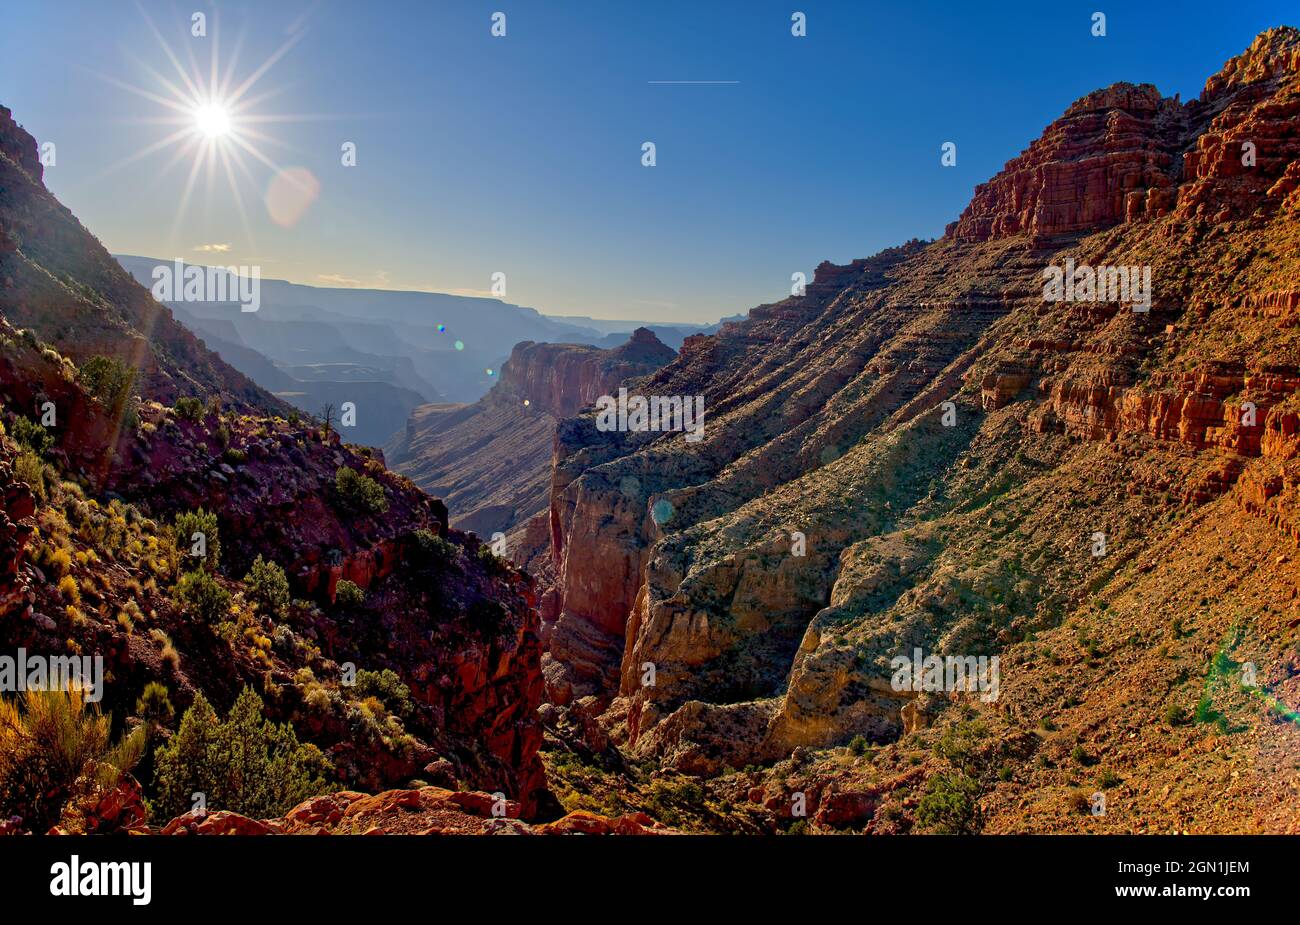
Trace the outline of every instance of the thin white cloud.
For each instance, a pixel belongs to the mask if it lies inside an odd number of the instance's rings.
[[[229,243],[212,243],[210,244],[202,244],[193,248],[194,252],[213,253],[226,253],[232,250],[232,245]]]
[[[336,286],[350,288],[359,288],[365,285],[361,280],[346,277],[336,274],[319,274],[316,278],[320,281]]]

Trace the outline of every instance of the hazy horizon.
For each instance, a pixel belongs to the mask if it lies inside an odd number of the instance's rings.
[[[628,318],[589,316],[576,314],[558,314],[483,293],[454,292],[442,290],[332,284],[323,280],[301,281],[260,273],[258,278],[264,282],[279,282],[294,286],[313,289],[351,290],[360,293],[370,292],[399,294],[448,296],[460,298],[489,300],[510,307],[532,311],[552,320],[577,322],[584,320],[603,322],[611,324],[641,322],[667,326],[686,326],[705,327],[721,322],[723,316],[706,320],[684,320],[673,322],[663,322],[645,318]],[[178,255],[163,257],[155,255],[118,252],[110,249],[110,254],[120,263],[124,260],[158,261],[160,265],[179,260],[186,265],[235,272],[242,266],[234,261],[224,262],[216,259]]]

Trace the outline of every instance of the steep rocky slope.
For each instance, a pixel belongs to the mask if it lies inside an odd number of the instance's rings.
[[[199,692],[224,711],[246,685],[262,694],[270,717],[292,721],[303,737],[324,749],[339,782],[368,790],[400,785],[429,774],[506,792],[532,814],[545,790],[536,710],[542,695],[535,591],[527,578],[482,550],[474,537],[447,530],[447,508],[354,447],[279,419],[211,411],[193,420],[153,402],[141,404],[138,427],[122,432],[118,455],[102,486],[71,481],[70,456],[59,441],[38,453],[29,445],[0,436],[6,483],[2,524],[6,554],[0,576],[0,647],[7,652],[102,654],[107,678],[102,706],[124,721],[139,709],[136,699],[151,680],[164,682],[176,707],[183,710]],[[171,525],[177,515],[201,509],[215,512],[220,551],[212,551],[218,581],[232,597],[225,616],[202,615],[179,596],[175,579],[198,562]],[[34,382],[57,380],[60,367],[0,319],[0,418],[12,434],[32,431],[12,398]],[[293,600],[278,614],[257,602],[245,579],[258,556],[284,566]],[[348,671],[394,672],[412,701],[400,714],[348,689]],[[384,510],[362,508],[340,488],[338,473],[346,468],[375,480]],[[101,430],[118,433],[104,411],[82,394],[83,421],[104,420]],[[339,598],[344,580],[360,589],[359,600]],[[21,478],[13,474],[20,455],[27,463]]]
[[[899,247],[846,266],[822,265],[804,296],[753,309],[748,320],[687,341],[678,359],[639,385],[646,395],[705,396],[706,439],[692,444],[680,434],[599,432],[590,412],[560,425],[550,509],[553,586],[544,596],[545,673],[558,727],[658,766],[710,777],[708,798],[753,804],[789,826],[792,792],[808,798],[811,824],[890,832],[937,825],[935,805],[966,805],[962,825],[997,830],[1287,830],[1297,819],[1279,798],[1299,784],[1283,757],[1294,747],[1297,497],[1300,258],[1300,32],[1284,27],[1264,34],[1208,81],[1200,99],[1181,104],[1150,87],[1120,84],[1082,98],[976,195],[942,240]],[[941,655],[1001,657],[998,699],[894,689],[889,660],[918,648]],[[1045,300],[1045,269],[1075,265],[1151,268],[1151,310],[1125,302]],[[1094,790],[1110,797],[1104,815],[1087,811]],[[1259,675],[1254,687],[1239,682],[1247,662]]]
[[[473,405],[431,404],[416,408],[403,434],[385,449],[391,465],[424,489],[446,499],[454,512],[453,525],[487,536],[496,531],[508,532],[547,510],[552,448],[556,421],[577,413],[603,395],[615,392],[621,382],[653,372],[676,355],[645,328],[640,328],[623,344],[610,350],[575,344],[521,343],[515,346],[492,391]]]

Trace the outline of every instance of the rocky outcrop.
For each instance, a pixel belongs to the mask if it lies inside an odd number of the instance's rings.
[[[392,790],[370,795],[349,790],[308,799],[279,819],[258,821],[232,812],[189,813],[172,820],[160,830],[163,835],[556,835],[654,835],[675,833],[641,813],[611,818],[583,811],[573,812],[553,822],[533,826],[522,820],[520,804],[486,792],[451,791],[434,786],[416,789]]]
[[[624,380],[647,375],[672,360],[676,355],[647,328],[637,328],[625,344],[607,350],[582,345],[523,342],[515,346],[510,358],[502,368],[499,388],[502,392],[558,419],[572,416],[583,408],[592,405],[601,395],[612,394]]]
[[[969,206],[946,233],[957,240],[982,241],[1026,233],[1038,238],[1100,229],[1149,213],[1156,216],[1169,209],[1168,190],[1176,184],[1173,172],[1182,128],[1187,117],[1179,102],[1162,98],[1154,86],[1121,83],[1081,98],[1019,157],[1009,162],[998,176],[977,188]]]
[[[624,345],[609,350],[583,345],[522,342],[515,347],[492,391],[473,405],[424,405],[415,410],[402,438],[387,450],[394,467],[430,492],[446,499],[455,514],[452,525],[484,536],[512,530],[546,509],[550,483],[551,456],[556,421],[572,415],[602,395],[614,393],[622,382],[651,373],[676,355],[647,329],[641,327]]]
[[[1083,97],[995,178],[979,186],[962,216],[948,227],[947,236],[962,241],[987,241],[1025,233],[1036,239],[1098,231],[1127,222],[1159,218],[1176,209],[1222,221],[1260,207],[1272,209],[1296,188],[1291,166],[1300,154],[1294,126],[1300,102],[1285,86],[1300,72],[1300,32],[1289,26],[1262,32],[1246,52],[1232,59],[1207,82],[1200,98],[1183,104],[1176,98],[1163,98],[1153,85],[1116,84]]]

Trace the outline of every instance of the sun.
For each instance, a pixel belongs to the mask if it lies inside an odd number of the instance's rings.
[[[292,146],[264,130],[273,124],[333,119],[338,117],[303,113],[277,114],[260,111],[262,103],[279,94],[279,89],[251,93],[270,69],[295,46],[307,32],[306,15],[295,21],[283,43],[242,80],[237,79],[236,70],[244,35],[240,36],[231,55],[221,55],[219,21],[212,27],[207,68],[201,68],[188,42],[190,23],[186,20],[181,41],[190,63],[187,67],[143,8],[139,11],[173,73],[168,75],[128,51],[127,55],[148,78],[147,86],[138,86],[116,77],[92,71],[101,80],[161,107],[159,113],[125,121],[165,126],[168,133],[102,169],[99,176],[103,178],[137,161],[171,149],[171,155],[156,173],[155,182],[187,160],[191,161],[178,201],[169,238],[175,239],[188,212],[196,186],[204,174],[210,202],[217,173],[224,173],[227,187],[249,243],[253,243],[253,231],[243,198],[250,187],[256,197],[267,182],[255,175],[259,165],[276,178],[284,176],[287,170],[263,149],[275,147],[293,150]],[[290,186],[308,188],[290,178]]]
[[[210,139],[217,139],[230,133],[232,126],[229,112],[225,106],[218,102],[211,102],[196,108],[194,112],[194,121],[196,130],[204,136]]]

